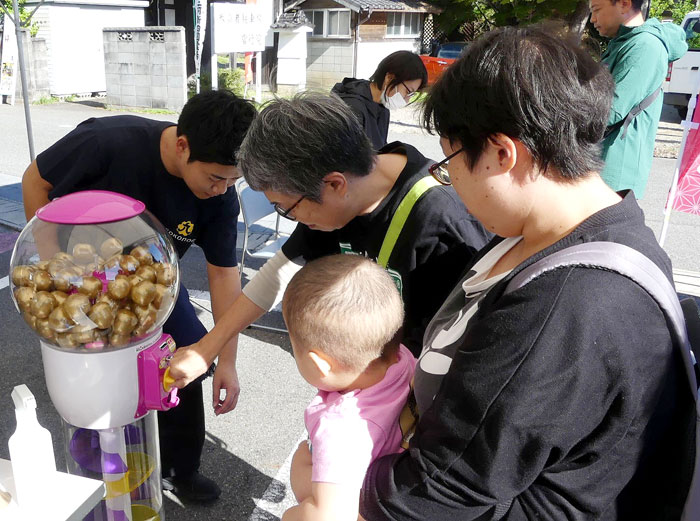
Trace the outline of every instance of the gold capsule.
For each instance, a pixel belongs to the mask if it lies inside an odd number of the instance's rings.
[[[35,292],[33,288],[27,286],[23,286],[16,289],[14,293],[15,298],[17,302],[19,309],[23,312],[29,313],[31,310],[31,305]]]
[[[78,285],[78,291],[92,299],[97,298],[101,291],[103,286],[101,280],[96,277],[92,276],[83,276],[81,281]]]
[[[51,329],[48,319],[40,319],[36,318],[36,329],[40,336],[41,336],[45,339],[53,341],[55,337],[55,332]]]
[[[44,260],[36,263],[35,266],[36,269],[41,270],[48,271],[49,260]]]
[[[127,278],[118,276],[115,280],[108,282],[108,293],[112,298],[116,300],[120,300],[127,297],[131,289],[131,286]]]
[[[116,347],[123,347],[129,344],[131,337],[129,334],[121,334],[116,332],[112,332],[109,336],[109,342],[111,346]]]
[[[96,340],[96,336],[94,330],[87,330],[83,331],[75,332],[72,331],[68,334],[71,338],[77,345],[90,343]]]
[[[117,238],[113,237],[103,241],[100,247],[100,254],[103,258],[107,259],[116,255],[120,255],[123,251],[123,244],[121,240]]]
[[[84,322],[90,309],[90,301],[87,295],[76,293],[69,296],[63,304],[62,307],[64,309],[67,316],[74,324],[79,324]]]
[[[138,306],[138,311],[135,310],[135,314],[139,317],[139,323],[135,329],[133,333],[138,336],[142,335],[150,331],[150,330],[155,324],[157,315],[155,310],[152,306],[142,307]]]
[[[154,267],[149,265],[141,265],[135,273],[135,274],[143,279],[151,282],[156,284],[156,271]]]
[[[92,308],[88,316],[100,329],[106,329],[112,326],[115,314],[114,311],[108,303],[104,302],[97,302]]]
[[[34,330],[36,330],[36,323],[37,317],[32,314],[28,312],[23,312],[22,316],[26,323]]]
[[[152,256],[148,248],[143,246],[139,246],[131,250],[130,255],[137,259],[140,265],[152,265],[154,261]]]
[[[54,286],[57,290],[66,292],[71,289],[71,279],[75,277],[72,271],[66,268],[62,268],[59,270],[57,270],[53,276],[53,282]]]
[[[85,265],[95,261],[97,254],[94,246],[90,244],[84,243],[79,243],[74,245],[73,250],[73,254],[74,262],[81,265]]]
[[[46,291],[39,291],[33,297],[31,305],[31,313],[38,318],[43,319],[48,317],[57,305],[56,301],[52,294]]]
[[[129,275],[127,279],[130,285],[130,291],[138,284],[144,280],[140,277],[134,274],[135,275]]]
[[[151,315],[155,316],[157,312],[156,308],[152,305],[142,306],[132,303],[131,309],[138,318],[140,322],[144,321],[145,317]]]
[[[70,264],[63,260],[53,259],[48,263],[47,270],[52,277],[56,277],[62,272],[71,273],[67,270]]]
[[[109,294],[108,294],[103,294],[98,297],[96,304],[100,303],[104,303],[108,305],[114,313],[119,309],[119,301],[115,299]]]
[[[41,270],[37,270],[32,273],[32,283],[37,291],[48,291],[52,289],[53,283],[51,275],[46,271]]]
[[[127,273],[132,274],[139,268],[139,261],[134,257],[130,255],[122,255],[119,261],[119,265],[123,271]]]
[[[164,263],[157,263],[155,265],[157,276],[157,282],[165,286],[171,286],[175,279],[175,271],[174,267],[170,264]]]
[[[155,296],[152,303],[156,307],[154,308],[160,309],[164,299],[169,292],[168,288],[161,284],[155,284],[156,292]]]
[[[58,252],[53,256],[53,260],[63,261],[70,264],[74,263],[74,261],[73,257],[69,254],[65,252]]]
[[[73,326],[72,322],[69,319],[63,307],[56,307],[51,313],[48,318],[49,326],[54,332],[61,333],[69,331]]]
[[[57,290],[50,293],[52,294],[52,295],[56,301],[57,305],[58,306],[62,305],[65,300],[67,299],[68,295],[68,294],[63,291]]]
[[[31,274],[34,269],[29,266],[21,265],[13,268],[11,276],[12,281],[15,286],[26,286],[30,285],[31,281]]]
[[[130,294],[131,300],[139,306],[148,306],[154,299],[156,295],[156,288],[154,283],[144,280],[132,287]]]
[[[67,348],[75,348],[80,345],[72,334],[68,333],[57,333],[55,337],[57,343],[60,347]]]
[[[116,314],[112,328],[114,333],[121,335],[129,335],[138,324],[138,318],[132,311],[125,309],[120,309]]]

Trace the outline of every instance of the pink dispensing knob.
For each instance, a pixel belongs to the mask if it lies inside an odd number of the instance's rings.
[[[163,404],[164,410],[169,409],[175,407],[179,404],[180,398],[177,396],[178,388],[173,387],[168,393],[166,397],[163,400]]]

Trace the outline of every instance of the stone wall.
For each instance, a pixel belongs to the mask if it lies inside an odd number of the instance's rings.
[[[106,103],[110,105],[132,107],[139,107],[180,111],[187,100],[185,31],[183,27],[153,27],[107,28],[103,29],[106,82]]]

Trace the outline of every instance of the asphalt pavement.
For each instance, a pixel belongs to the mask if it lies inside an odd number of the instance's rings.
[[[211,379],[205,382],[205,401],[207,432],[201,471],[221,484],[223,491],[221,499],[210,506],[183,505],[171,494],[165,494],[166,519],[171,520],[276,520],[292,502],[288,481],[290,456],[303,434],[303,410],[315,392],[297,373],[287,335],[248,328],[240,337],[238,369],[242,391],[238,407],[231,413],[215,418],[211,406]],[[61,421],[51,404],[45,386],[38,339],[28,328],[15,310],[10,297],[7,278],[12,247],[23,224],[19,183],[29,157],[22,105],[0,105],[0,286],[0,316],[4,318],[0,331],[0,458],[8,458],[7,440],[15,428],[11,391],[15,385],[26,383],[38,399],[38,420],[52,432],[59,468],[65,460]],[[122,114],[83,103],[60,103],[31,107],[37,154],[87,118]],[[700,230],[700,218],[673,212],[666,248],[676,268],[700,271],[700,260],[696,254]],[[675,165],[675,159],[656,157],[654,161],[647,194],[641,204],[649,226],[658,234],[663,220],[663,208]],[[212,326],[203,254],[194,246],[181,261],[182,277],[206,326]],[[438,160],[443,157],[437,137],[425,134],[418,125],[412,108],[392,114],[389,138],[413,144],[427,156]],[[675,112],[665,110],[658,144],[664,145],[660,155],[672,156],[680,138],[680,128]],[[281,315],[274,311],[264,318],[265,324],[282,326]],[[176,121],[177,115],[140,114],[150,118]],[[260,265],[253,262],[243,275],[245,282]]]

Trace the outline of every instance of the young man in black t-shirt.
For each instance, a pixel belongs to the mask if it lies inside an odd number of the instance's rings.
[[[165,227],[180,257],[195,243],[202,248],[206,258],[213,313],[215,322],[241,292],[236,255],[236,225],[239,208],[235,192],[229,188],[238,176],[236,154],[243,138],[256,113],[253,105],[226,91],[212,91],[192,97],[183,109],[177,125],[133,116],[119,116],[89,119],[38,156],[25,172],[22,183],[26,217],[30,219],[38,209],[56,197],[82,190],[109,190],[127,195],[143,202]],[[213,481],[198,472],[204,440],[204,414],[201,380],[180,391],[180,406],[158,414],[164,487],[182,498],[197,502],[212,501],[220,495],[220,489]],[[213,405],[216,414],[229,413],[237,404],[239,385],[235,367],[236,341],[235,337],[221,353],[213,384]],[[206,335],[206,329],[197,318],[186,289],[181,286],[177,302],[164,327],[179,347],[191,344]],[[225,399],[219,399],[221,390],[225,390]]]

